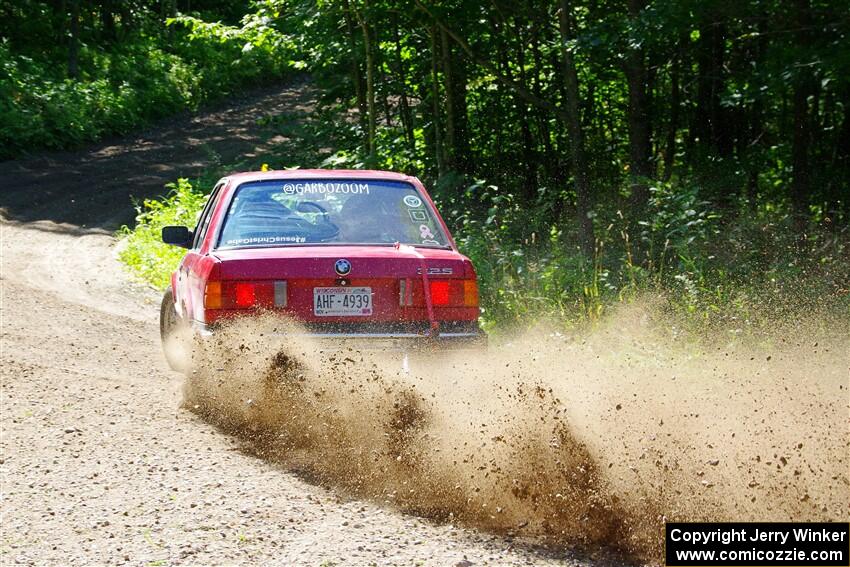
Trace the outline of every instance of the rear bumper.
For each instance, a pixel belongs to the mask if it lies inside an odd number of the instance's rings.
[[[452,324],[444,331],[433,332],[429,329],[415,329],[389,326],[369,328],[309,327],[303,332],[282,332],[275,335],[282,340],[291,341],[303,340],[317,341],[330,348],[354,348],[360,350],[396,350],[400,351],[438,349],[479,349],[487,346],[487,335],[474,323],[462,325]],[[219,326],[195,322],[194,326],[195,334],[202,340],[208,340],[216,335]]]

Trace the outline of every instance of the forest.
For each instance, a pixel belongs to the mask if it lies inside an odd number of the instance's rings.
[[[161,284],[177,256],[154,241],[160,225],[180,219],[189,224],[216,176],[239,168],[338,167],[390,169],[418,175],[432,191],[462,250],[474,260],[481,277],[485,323],[497,327],[547,317],[569,322],[596,320],[611,305],[651,294],[695,325],[719,324],[741,333],[769,324],[774,312],[850,309],[850,9],[840,0],[534,0],[526,2],[451,0],[163,0],[159,2],[107,0],[0,0],[0,160],[49,149],[73,148],[259,86],[306,79],[320,101],[304,125],[273,117],[257,117],[300,140],[256,160],[222,165],[200,179],[177,181],[162,200],[139,203],[138,226],[125,229],[130,243],[123,259],[147,281]]]

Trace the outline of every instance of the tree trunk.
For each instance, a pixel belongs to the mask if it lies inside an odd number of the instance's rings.
[[[122,37],[133,28],[135,24],[131,7],[128,2],[119,2],[119,11],[121,24],[118,30]]]
[[[720,95],[724,87],[725,27],[716,22],[722,18],[710,12],[703,15],[703,21],[700,27],[700,37],[697,49],[697,60],[699,72],[697,103],[694,132],[704,147],[725,157],[731,153],[730,136],[725,123],[723,110],[720,104]]]
[[[73,79],[77,79],[79,75],[78,61],[79,41],[79,0],[70,0],[71,12],[69,29],[70,33],[68,48],[68,76]]]
[[[161,9],[163,20],[177,16],[177,5],[176,0],[161,0]]]
[[[746,138],[743,151],[740,152],[741,160],[748,172],[748,178],[745,191],[745,196],[749,213],[756,213],[758,206],[758,188],[761,169],[763,165],[763,138],[765,134],[764,93],[757,93],[748,115],[744,120],[748,125]],[[753,53],[748,57],[760,64],[764,59],[768,44],[769,16],[766,9],[760,13],[757,23],[758,38],[753,48]]]
[[[455,158],[458,170],[465,173],[470,172],[472,167],[469,126],[467,94],[468,77],[467,76],[466,61],[463,55],[455,49],[455,44],[451,41],[453,84],[452,99],[451,103],[454,109],[455,121],[456,153]]]
[[[414,125],[407,94],[407,83],[406,72],[402,54],[401,42],[397,18],[395,18],[393,23],[395,50],[395,54],[397,69],[397,91],[399,98],[399,116],[405,135],[405,139],[408,141],[411,151],[415,151]]]
[[[792,160],[793,174],[791,186],[791,199],[796,227],[800,236],[803,237],[808,217],[808,209],[810,186],[810,167],[808,149],[811,137],[811,119],[808,100],[814,91],[814,78],[810,68],[805,65],[799,65],[794,79]],[[809,43],[810,9],[809,0],[795,0],[798,31],[796,37],[799,49],[805,50]]]
[[[378,29],[372,25],[371,29],[372,33],[373,59],[374,78],[376,87],[375,97],[380,96],[385,118],[385,124],[388,128],[393,126],[390,98],[390,88],[377,88],[383,85],[389,85],[390,81],[387,75],[387,67],[384,63],[384,54],[380,47],[380,39]]]
[[[162,5],[161,5],[163,21],[163,26],[166,26],[166,34],[169,40],[173,39],[174,33],[174,28],[167,25],[167,19],[176,17],[177,13],[177,0],[162,0]]]
[[[810,139],[810,133],[808,99],[811,90],[809,77],[799,77],[795,82],[793,102],[794,127],[792,153],[792,160],[793,174],[791,186],[791,199],[798,230],[803,232],[808,214],[807,208],[810,186],[810,167],[807,147]],[[801,75],[808,74],[808,70],[800,70]]]
[[[569,0],[560,0],[559,23],[561,37],[562,63],[564,79],[564,89],[567,97],[565,101],[566,125],[570,138],[572,167],[575,181],[578,234],[582,252],[590,258],[594,255],[595,242],[594,231],[591,216],[591,198],[585,145],[579,109],[579,92],[577,68],[570,49],[570,43],[574,38],[570,13],[571,6]]]
[[[444,150],[447,169],[466,173],[469,165],[468,153],[469,147],[467,135],[466,78],[461,63],[455,55],[451,39],[447,32],[441,27],[440,31],[441,51],[441,60],[446,98],[446,112]]]
[[[666,142],[664,160],[664,181],[669,181],[671,177],[675,160],[676,148],[676,141],[681,93],[680,92],[680,68],[681,62],[679,52],[674,57],[672,64],[671,75],[671,85],[670,112],[666,138]],[[684,49],[684,44],[680,43],[680,49]]]
[[[510,79],[507,75],[495,67],[490,60],[475,53],[467,41],[460,35],[438,19],[433,14],[420,0],[416,0],[416,5],[432,18],[440,29],[446,31],[449,35],[468,55],[471,59],[483,68],[493,74],[494,79],[506,86],[525,100],[535,106],[551,112],[561,120],[567,121],[567,112],[552,101],[540,98],[523,86]]]
[[[355,25],[349,0],[343,0],[343,11],[348,37],[350,56],[350,68],[351,80],[355,91],[360,125],[363,131],[367,131],[367,112],[365,90],[365,80],[360,66]]]
[[[646,57],[642,48],[631,48],[628,53],[626,63],[626,73],[629,95],[628,115],[631,198],[631,206],[638,209],[645,207],[649,197],[647,179],[651,177],[651,134],[649,122],[649,101],[647,87]],[[628,0],[629,19],[633,22],[637,20],[645,5],[645,0]]]
[[[519,114],[519,123],[522,141],[522,154],[524,174],[524,190],[526,199],[531,203],[537,196],[537,162],[534,142],[531,131],[528,103],[514,92],[515,103]],[[514,18],[515,28],[514,35],[517,39],[517,64],[519,84],[525,87],[528,83],[526,75],[525,45],[521,18]]]
[[[110,42],[114,41],[116,37],[113,0],[102,0],[100,15],[101,23],[103,31],[103,36],[106,41]]]
[[[438,178],[443,176],[445,172],[445,165],[441,126],[441,113],[439,77],[439,57],[437,37],[437,27],[436,24],[429,28],[430,37],[431,59],[431,66],[432,98],[433,110],[432,123],[434,135],[435,149],[435,155],[437,166],[437,174]]]
[[[56,8],[58,15],[58,28],[56,31],[55,41],[57,45],[61,45],[67,41],[68,13],[66,0],[59,0]],[[3,14],[2,16],[10,20],[12,16],[10,10],[8,14]]]
[[[837,230],[839,226],[836,220],[843,212],[846,220],[850,215],[850,104],[844,104],[843,115],[832,157],[832,169],[838,173],[830,180],[827,188],[828,210],[831,217],[833,230]],[[850,86],[844,86],[842,98],[846,101],[850,99]]]
[[[557,175],[557,161],[554,156],[547,113],[536,107],[536,119],[538,130],[538,136],[543,147],[543,157],[541,160],[545,167],[547,176],[553,180]],[[540,47],[540,33],[535,33],[532,43],[532,50],[534,61],[534,75],[533,90],[535,95],[541,98],[544,97],[541,81],[541,75],[544,69],[542,53]]]
[[[455,153],[456,155],[455,111],[453,97],[453,93],[454,89],[450,46],[447,33],[441,28],[439,32],[440,38],[440,63],[444,84],[444,91],[446,94],[445,117],[445,127],[444,150],[446,165],[447,170],[455,170],[456,166]]]
[[[372,45],[372,31],[367,21],[363,18],[360,22],[361,28],[363,33],[364,45],[366,56],[366,96],[368,120],[367,139],[368,145],[369,159],[374,160],[376,156],[376,120],[375,81],[374,53]]]
[[[490,23],[490,32],[493,38],[495,45],[496,54],[495,58],[496,62],[496,74],[503,75],[508,72],[508,58],[504,44],[502,30],[500,22],[490,12],[488,19]],[[505,120],[497,120],[494,126],[494,155],[496,163],[504,163],[506,146],[505,139]],[[506,112],[506,96],[504,96],[502,89],[498,89],[494,92],[495,104],[495,115],[499,117],[504,116]]]

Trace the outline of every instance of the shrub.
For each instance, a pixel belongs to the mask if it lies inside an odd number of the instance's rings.
[[[170,190],[167,196],[161,200],[147,199],[136,207],[137,212],[135,229],[125,226],[119,231],[125,237],[119,255],[120,260],[126,264],[136,276],[160,289],[164,289],[170,283],[170,275],[176,268],[186,250],[161,243],[161,228],[168,225],[183,225],[193,227],[206,199],[203,193],[196,190],[188,180],[182,178],[166,186]]]
[[[66,79],[64,63],[47,54],[38,59],[14,52],[7,42],[0,42],[0,160],[41,148],[57,149],[73,147],[115,133],[124,133],[146,122],[187,109],[194,109],[204,102],[232,93],[242,88],[278,79],[300,63],[292,61],[292,40],[269,25],[267,19],[249,14],[241,27],[205,22],[189,16],[168,20],[173,33],[147,34],[141,30],[104,50],[90,49],[83,44],[80,51],[80,78]]]

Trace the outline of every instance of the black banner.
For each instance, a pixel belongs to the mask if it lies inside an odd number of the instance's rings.
[[[810,566],[845,567],[850,565],[850,524],[844,523],[666,523],[666,564],[671,567],[732,566],[742,567],[757,566]]]

